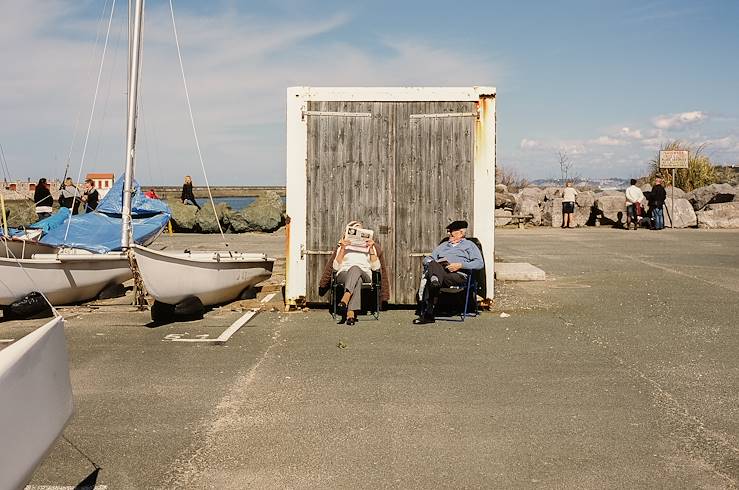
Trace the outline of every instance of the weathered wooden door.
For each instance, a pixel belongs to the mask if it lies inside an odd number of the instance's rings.
[[[388,265],[392,268],[395,257],[392,196],[394,187],[394,105],[390,103],[362,102],[330,102],[310,101],[304,114],[307,119],[307,235],[306,253],[307,271],[306,301],[313,302],[326,300],[318,296],[318,286],[324,266],[343,233],[346,223],[352,220],[363,220],[365,227],[375,230],[377,240],[382,246]]]
[[[395,167],[395,220],[396,240],[394,302],[402,304],[412,304],[416,302],[416,294],[422,270],[422,257],[433,249],[446,234],[445,226],[452,220],[463,219],[473,222],[474,135],[477,107],[476,102],[410,102],[398,104],[395,113],[396,126]]]

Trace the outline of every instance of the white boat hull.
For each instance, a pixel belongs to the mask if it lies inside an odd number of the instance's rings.
[[[63,430],[73,412],[73,402],[69,371],[68,357],[63,328],[65,323],[59,316],[8,347],[0,350],[0,448],[0,488],[5,489],[23,488]]]
[[[53,254],[58,252],[59,248],[54,246],[43,244],[33,239],[15,238],[8,239],[4,238],[0,244],[0,257],[15,258],[30,258],[35,254]]]
[[[271,277],[274,260],[262,254],[253,254],[221,252],[199,252],[167,253],[138,246],[133,247],[140,272],[148,292],[156,301],[168,304],[176,304],[189,297],[196,296],[205,306],[224,303],[233,300],[239,296],[242,291]]]
[[[0,306],[7,306],[34,291],[42,292],[53,305],[73,304],[94,298],[106,287],[124,282],[133,277],[126,255],[120,253],[100,254],[80,253],[78,254],[68,254],[36,255],[30,259],[16,259],[0,258]]]

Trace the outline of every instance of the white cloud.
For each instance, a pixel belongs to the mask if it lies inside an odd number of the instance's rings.
[[[674,114],[656,116],[652,121],[655,127],[666,130],[671,129],[679,129],[688,125],[699,123],[705,121],[708,117],[707,113],[700,111],[693,111],[691,112],[686,112]]]
[[[542,145],[540,141],[534,140],[524,138],[524,139],[521,140],[520,145],[519,145],[522,150],[530,150],[540,148]]]
[[[601,136],[597,138],[590,141],[590,143],[597,145],[606,146],[621,146],[627,143],[622,140],[618,139],[608,136]]]
[[[642,139],[642,133],[640,130],[627,127],[622,127],[619,131],[618,135],[628,138],[636,139],[637,140]]]
[[[436,38],[387,37],[380,51],[357,41],[341,41],[331,34],[351,22],[351,14],[340,12],[328,18],[283,15],[281,19],[250,16],[232,10],[203,15],[180,9],[175,12],[193,109],[210,181],[219,184],[277,184],[285,181],[284,148],[285,89],[289,86],[496,85],[503,70],[489,60],[481,60],[474,53],[449,48]],[[97,20],[82,20],[78,9],[91,5],[70,0],[29,0],[11,3],[4,10],[4,28],[0,32],[0,44],[14,48],[3,53],[4,74],[0,79],[0,105],[3,109],[0,130],[8,163],[16,178],[54,176],[61,173],[78,114],[80,120],[71,168],[79,166],[81,137],[87,125],[100,52],[92,56]],[[154,6],[147,10],[141,96],[138,175],[146,182],[177,183],[186,172],[202,183],[184,97],[168,8]],[[120,7],[115,19],[84,171],[121,171],[123,164],[125,97],[125,2],[116,2]]]

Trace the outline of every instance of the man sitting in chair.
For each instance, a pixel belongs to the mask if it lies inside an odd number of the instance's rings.
[[[467,271],[479,270],[484,268],[484,262],[480,251],[476,244],[465,238],[468,225],[466,221],[459,220],[451,223],[447,226],[448,240],[443,242],[436,247],[430,256],[424,257],[425,272],[419,292],[420,308],[420,316],[412,321],[415,324],[435,323],[434,308],[438,301],[438,296],[442,287],[462,286],[467,283]]]

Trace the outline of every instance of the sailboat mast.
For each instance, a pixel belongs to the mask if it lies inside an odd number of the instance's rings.
[[[129,68],[129,81],[127,121],[126,156],[126,164],[124,182],[121,240],[121,245],[124,249],[130,247],[131,233],[131,212],[132,190],[134,173],[137,103],[137,97],[141,48],[140,50],[143,16],[143,8],[144,0],[136,0],[134,9],[133,28],[129,30],[129,51],[130,55]]]

